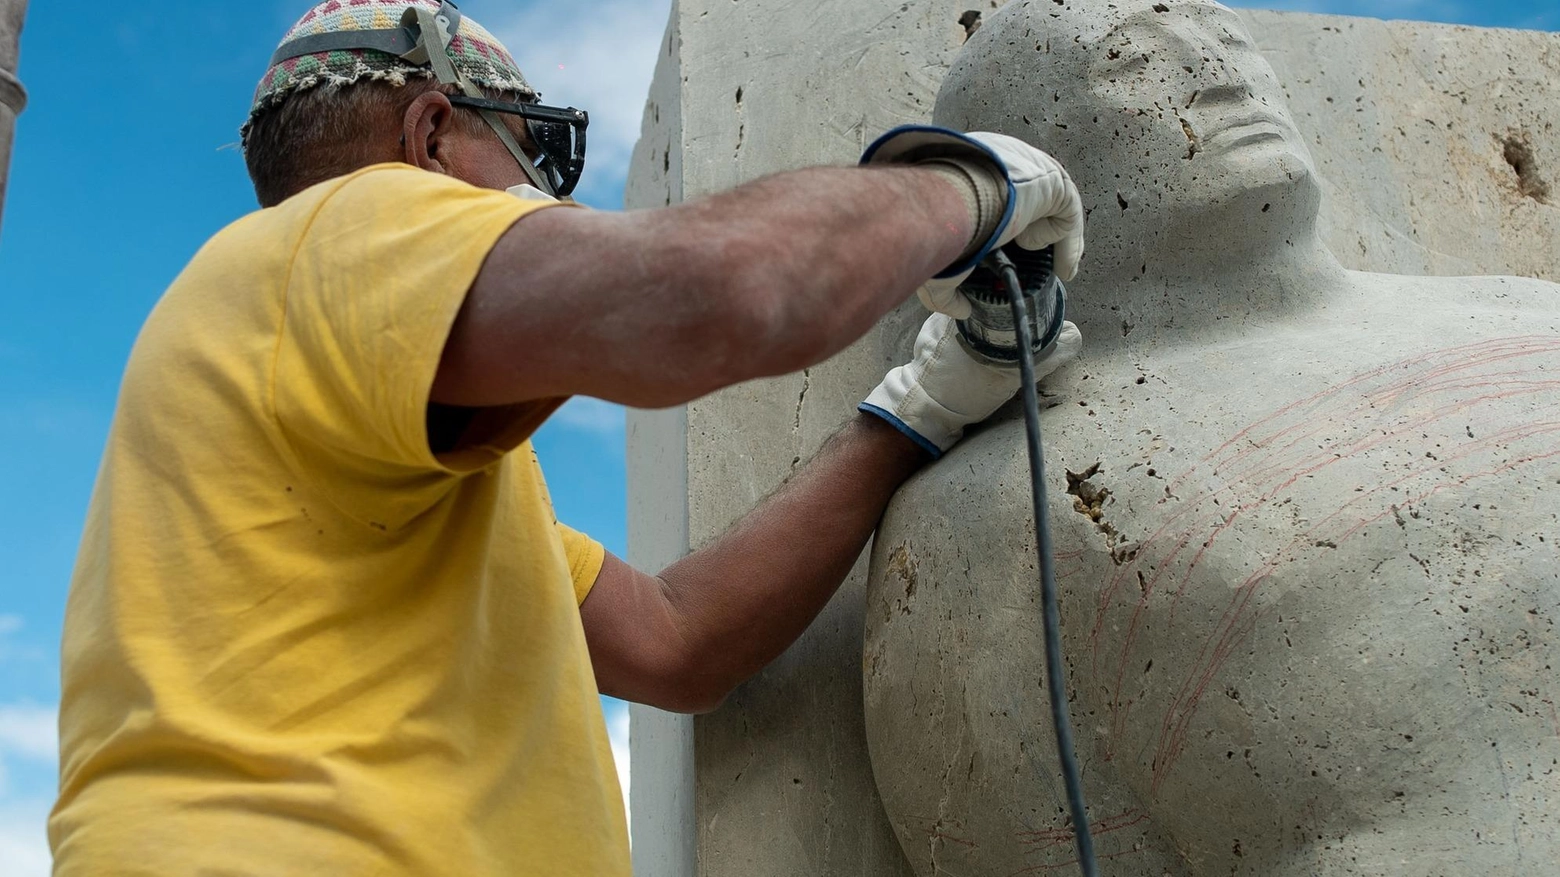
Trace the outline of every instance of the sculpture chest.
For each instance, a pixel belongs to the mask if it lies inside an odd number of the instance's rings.
[[[1143,859],[1144,873],[1161,874],[1157,847],[1193,873],[1331,873],[1345,862],[1380,861],[1379,873],[1419,873],[1431,863],[1466,861],[1471,875],[1557,851],[1560,756],[1560,631],[1560,334],[1511,331],[1523,321],[1498,308],[1455,315],[1429,307],[1415,313],[1389,308],[1310,328],[1247,333],[1239,341],[1090,362],[1061,385],[1045,423],[1052,485],[1069,484],[1051,496],[1074,716],[1107,851]],[[916,751],[911,730],[877,732],[893,710],[923,708],[929,733],[921,755],[937,772],[923,781],[888,780],[889,809],[916,784],[977,836],[1005,866],[1066,861],[1066,843],[1039,853],[1022,839],[1055,815],[1053,753],[1040,674],[1038,615],[1019,423],[1010,420],[983,432],[904,492],[917,517],[886,518],[875,557],[867,652],[868,717],[875,753]],[[914,682],[887,676],[916,650],[941,656],[935,671],[919,658]],[[957,522],[974,539],[950,551],[937,529]]]

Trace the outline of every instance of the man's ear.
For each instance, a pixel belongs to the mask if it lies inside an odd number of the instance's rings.
[[[445,94],[435,89],[420,94],[408,107],[403,118],[402,144],[403,162],[423,169],[448,175],[453,173],[445,153],[455,128],[454,108]]]

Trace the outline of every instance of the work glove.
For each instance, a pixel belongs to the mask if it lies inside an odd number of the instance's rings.
[[[912,361],[891,371],[859,407],[861,411],[882,417],[937,459],[962,437],[965,426],[985,420],[1022,388],[1019,368],[988,365],[976,359],[959,343],[956,319],[935,312],[925,323],[915,342]],[[1065,321],[1056,341],[1034,363],[1036,381],[1075,359],[1082,347],[1082,335],[1073,323]]]
[[[958,175],[951,180],[967,192],[966,199],[976,220],[977,234],[960,259],[925,284],[917,293],[928,309],[960,319],[968,318],[971,306],[957,288],[990,251],[1012,242],[1033,251],[1054,245],[1056,272],[1064,281],[1073,279],[1084,250],[1084,213],[1079,192],[1065,169],[1048,154],[1016,138],[1000,134],[981,132],[967,134],[931,126],[900,126],[883,135],[864,152],[861,164],[916,164]]]

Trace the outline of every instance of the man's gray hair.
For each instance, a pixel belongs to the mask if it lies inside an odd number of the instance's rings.
[[[291,95],[255,115],[244,131],[243,148],[247,167],[260,205],[268,208],[311,186],[373,164],[403,160],[404,152],[396,147],[395,136],[406,110],[417,97],[434,90],[455,94],[459,87],[438,85],[432,78],[417,78],[399,84],[377,81],[362,81],[345,85],[326,83]],[[455,123],[474,136],[492,135],[479,114],[456,111]],[[523,144],[529,144],[522,125],[510,125]],[[493,93],[495,99],[520,100],[518,95]]]

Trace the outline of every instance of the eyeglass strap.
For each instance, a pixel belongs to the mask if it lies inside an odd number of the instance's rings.
[[[452,63],[447,48],[458,24],[458,17],[452,21],[446,16],[442,7],[438,15],[425,7],[413,6],[404,11],[402,20],[403,30],[415,26],[419,34],[418,44],[411,51],[401,55],[402,59],[415,64],[429,64],[438,82],[456,85],[469,97],[482,98],[487,97]],[[548,195],[556,195],[555,190],[528,157],[499,115],[489,110],[479,109],[479,114],[499,138],[537,188]],[[438,38],[438,46],[432,45],[432,37]]]
[[[400,28],[338,32],[305,36],[290,41],[278,48],[272,59],[272,65],[301,56],[339,50],[372,49],[388,53],[417,66],[428,65],[440,84],[457,85],[467,96],[479,98],[487,97],[454,64],[448,53],[448,46],[459,28],[462,16],[455,4],[449,0],[443,0],[437,12],[421,6],[410,6],[404,11]],[[537,188],[550,195],[556,194],[552,186],[527,156],[500,116],[492,111],[479,109],[479,114],[499,138]]]

